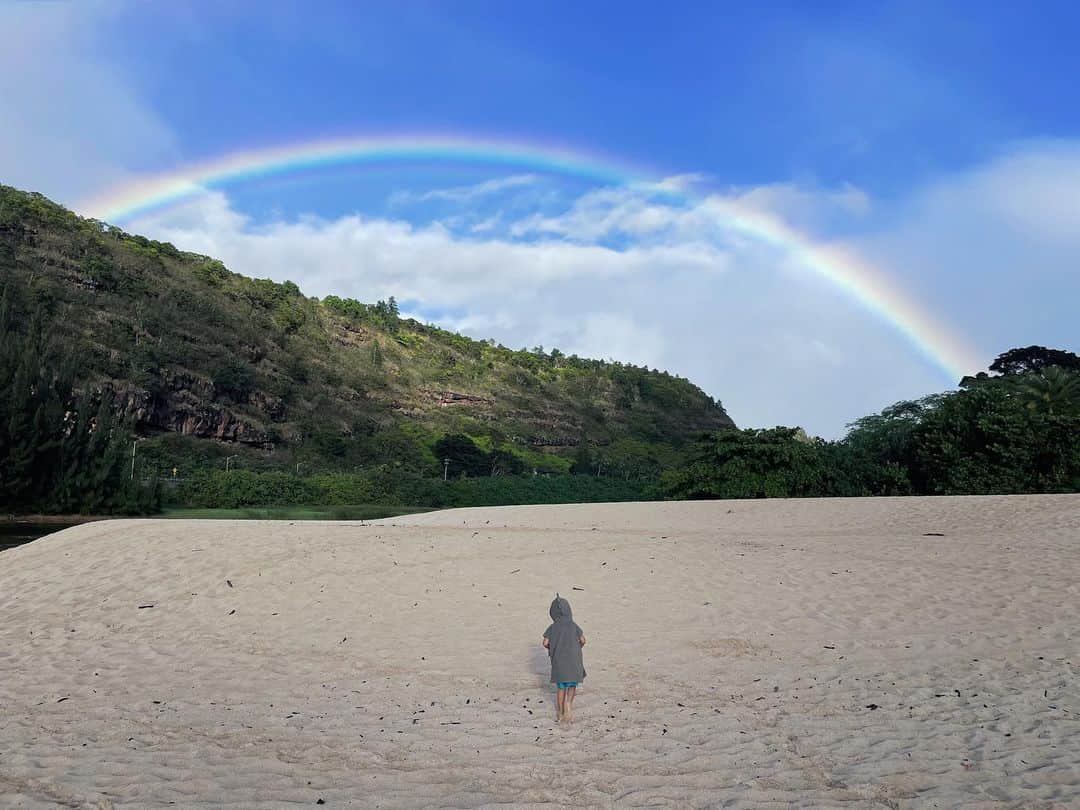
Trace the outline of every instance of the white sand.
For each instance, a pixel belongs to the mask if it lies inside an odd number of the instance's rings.
[[[0,555],[0,807],[292,806],[369,807],[597,806],[1080,807],[1080,699],[1077,609],[1080,604],[1080,496],[589,505],[455,510],[371,524],[116,520],[76,527]],[[568,597],[589,640],[575,726],[563,730],[554,723],[546,656],[538,644],[555,590]]]

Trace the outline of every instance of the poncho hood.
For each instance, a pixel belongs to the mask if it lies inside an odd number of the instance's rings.
[[[549,611],[549,615],[554,622],[567,621],[573,621],[571,606],[567,600],[557,595],[551,604]]]

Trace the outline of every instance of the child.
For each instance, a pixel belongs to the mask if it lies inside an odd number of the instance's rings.
[[[548,611],[554,623],[544,632],[542,644],[548,649],[551,662],[551,682],[557,683],[557,709],[559,722],[572,723],[572,708],[577,686],[586,676],[582,658],[582,647],[586,644],[586,640],[582,630],[573,620],[569,602],[557,594]]]

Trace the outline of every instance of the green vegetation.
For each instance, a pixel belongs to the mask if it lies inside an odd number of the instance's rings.
[[[14,291],[5,288],[0,296],[0,508],[8,511],[118,513],[137,514],[155,510],[160,502],[157,485],[132,478],[126,465],[131,426],[117,419],[110,390],[101,390],[96,396],[75,392],[72,357],[64,355],[63,348],[45,337],[41,319],[35,314],[22,332],[15,327],[22,319]]]
[[[793,429],[727,431],[705,436],[694,443],[686,465],[664,473],[662,490],[670,498],[896,495],[943,495],[1080,492],[1080,357],[1069,352],[1034,346],[1005,352],[989,367],[994,373],[965,378],[957,391],[901,403],[854,422],[845,438],[837,443],[808,438]]]
[[[377,468],[364,474],[334,473],[303,477],[275,472],[223,471],[203,472],[193,476],[183,483],[176,496],[177,503],[201,509],[233,509],[300,504],[353,508],[355,504],[376,504],[398,508],[436,508],[461,506],[644,500],[659,496],[655,484],[646,481],[594,476],[550,475],[502,475],[478,477],[461,476],[447,481],[397,468]]]

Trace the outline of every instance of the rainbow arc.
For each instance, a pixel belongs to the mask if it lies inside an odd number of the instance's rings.
[[[107,222],[124,223],[182,203],[206,189],[348,165],[380,165],[429,162],[457,166],[464,165],[565,176],[601,185],[627,185],[658,182],[658,174],[603,156],[556,146],[456,137],[388,136],[324,139],[270,148],[242,151],[187,165],[169,173],[139,178],[79,207],[83,212]],[[960,337],[891,280],[888,274],[856,255],[835,246],[819,244],[776,217],[727,200],[710,198],[710,210],[716,213],[717,226],[739,233],[783,250],[801,265],[896,331],[952,383],[983,365],[975,352]]]

